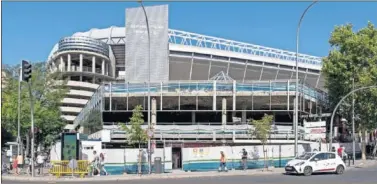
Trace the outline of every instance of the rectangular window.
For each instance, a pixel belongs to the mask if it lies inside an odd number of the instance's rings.
[[[335,159],[336,157],[337,156],[333,153],[327,153],[328,160],[329,159]]]

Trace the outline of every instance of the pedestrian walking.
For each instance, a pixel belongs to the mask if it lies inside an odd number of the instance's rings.
[[[343,158],[342,155],[342,151],[343,153],[342,149],[343,149],[341,145],[337,150],[338,156],[342,158]]]
[[[224,152],[222,151],[220,151],[220,163],[219,172],[224,171],[228,172],[227,171],[226,162],[226,157]]]
[[[93,170],[92,168],[92,172],[93,171],[92,175],[95,176],[100,174],[99,163],[99,156],[98,156],[96,151],[93,151],[93,157],[94,155],[92,162],[91,162]]]
[[[347,156],[347,152],[346,154],[345,149],[343,145],[341,145],[338,149],[337,151],[339,156],[341,157],[344,162],[346,162]]]
[[[245,149],[244,147],[242,150],[242,162],[243,170],[247,170],[248,166],[247,160],[248,158],[248,153]]]
[[[27,168],[27,173],[28,175],[32,175],[32,164],[36,163],[35,162],[35,160],[34,160],[30,157],[28,157],[27,160],[27,165],[26,165],[28,169]]]
[[[17,156],[13,156],[12,160],[13,162],[13,166],[12,164],[13,169],[12,167],[14,174],[19,175],[18,166],[18,161]]]
[[[104,165],[105,167],[105,158],[103,153],[101,153],[100,156],[100,168],[101,174],[103,171],[104,175],[108,175],[108,173],[105,168]]]
[[[37,159],[37,163],[38,173],[39,175],[43,174],[44,161],[44,157],[43,157],[42,153],[38,153]]]

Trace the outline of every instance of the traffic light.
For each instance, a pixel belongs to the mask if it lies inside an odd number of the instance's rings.
[[[22,70],[21,76],[22,74],[22,80],[26,82],[29,82],[30,78],[31,80],[32,74],[32,65],[28,62],[24,60],[22,60],[22,65],[21,72]]]

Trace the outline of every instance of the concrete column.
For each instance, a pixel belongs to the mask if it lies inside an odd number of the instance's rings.
[[[54,73],[57,69],[55,61],[52,61],[52,70]]]
[[[227,121],[227,103],[226,98],[222,98],[222,125],[225,126]]]
[[[102,75],[105,75],[105,61],[106,60],[102,59],[102,66],[101,64],[102,68]]]
[[[80,68],[80,72],[83,72],[83,56],[81,53],[79,56]]]
[[[65,71],[65,64],[63,58],[63,56],[61,56],[60,59],[60,71],[63,71],[61,72]]]
[[[236,117],[236,112],[232,112],[232,118],[235,117]]]
[[[110,72],[108,71],[110,70],[109,67],[109,63],[106,63],[105,66],[105,74],[108,75],[109,75]]]
[[[293,114],[292,119],[293,117],[292,125],[292,129],[294,132],[295,128],[294,130],[295,126],[295,118],[294,120],[295,113],[294,108],[295,110],[295,102],[296,98],[294,97],[293,97]]]
[[[213,84],[213,110],[215,111],[217,109],[216,106],[216,95],[217,97],[216,90],[216,81],[214,81]]]
[[[309,114],[313,114],[312,113],[313,104],[311,100],[309,102]]]
[[[290,108],[290,82],[288,79],[287,84],[287,109],[289,112]]]
[[[160,95],[160,110],[163,110],[163,82],[160,82],[160,92],[161,90]]]
[[[95,73],[96,71],[96,66],[95,68],[96,62],[96,60],[94,59],[96,59],[94,55],[92,58],[92,73]]]
[[[236,82],[234,79],[233,84],[233,103],[232,108],[233,106],[233,111],[237,110],[236,109]]]
[[[111,112],[112,108],[112,84],[110,81],[109,87],[109,91],[110,95],[109,100],[109,109]]]
[[[192,124],[196,124],[196,114],[193,110],[192,115]]]
[[[246,120],[247,121],[246,111],[242,111],[241,120],[241,124],[247,124]],[[243,110],[245,110],[244,108]]]
[[[156,107],[157,105],[156,100],[154,97],[152,100],[151,116],[151,128],[154,129],[156,125],[156,121],[157,119],[156,120],[157,111],[156,113],[157,107]]]
[[[68,70],[66,71],[71,71],[71,56],[72,55],[68,54]]]

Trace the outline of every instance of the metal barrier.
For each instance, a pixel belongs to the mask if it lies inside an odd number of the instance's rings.
[[[72,170],[69,166],[69,161],[67,160],[63,160],[65,161],[51,161],[51,163],[52,167],[50,168],[49,173],[54,175],[59,178],[60,177],[65,174],[67,175],[69,174],[73,174],[80,175],[81,179],[82,178],[89,173],[89,168],[90,164],[89,161],[85,160],[78,160],[76,169],[74,169]]]

